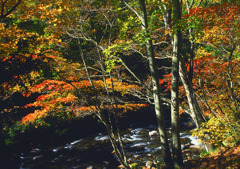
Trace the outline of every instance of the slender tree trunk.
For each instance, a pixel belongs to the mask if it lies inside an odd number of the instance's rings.
[[[188,101],[189,107],[191,114],[192,117],[197,127],[198,128],[199,128],[201,123],[206,121],[198,104],[194,93],[193,87],[188,78],[186,69],[185,64],[182,57],[181,59],[180,57],[180,64],[179,68],[180,77],[184,87]]]
[[[234,92],[234,88],[232,76],[232,70],[233,68],[231,66],[232,57],[235,49],[236,49],[235,45],[230,52],[230,54],[228,58],[227,73],[228,78],[227,80],[227,84],[229,92],[231,98],[234,103],[235,109],[236,114],[238,114],[239,108],[239,102]]]
[[[125,152],[120,134],[118,117],[117,116],[117,112],[108,112],[108,117],[105,116],[101,107],[100,106],[100,100],[97,93],[94,85],[90,76],[90,74],[88,70],[87,65],[85,61],[84,54],[81,47],[80,39],[78,37],[78,46],[80,55],[82,60],[84,64],[84,67],[87,73],[87,77],[92,87],[95,94],[95,107],[97,110],[95,113],[100,120],[104,125],[105,126],[108,133],[109,138],[116,155],[120,162],[126,169],[130,169],[127,159],[126,153]],[[115,103],[117,105],[116,99],[114,102],[111,98],[106,84],[106,77],[105,72],[103,64],[102,66],[101,56],[98,57],[100,58],[100,62],[97,62],[100,64],[102,71],[103,79],[106,91],[108,96],[109,96],[110,104],[111,106],[112,104],[113,108]],[[111,117],[112,113],[115,119],[115,124],[117,128],[116,135],[113,129],[113,123]],[[114,90],[113,86],[113,82],[112,85],[112,90]],[[100,53],[102,52],[98,51],[100,56]],[[119,110],[115,109],[113,110],[117,111]],[[113,96],[114,98],[116,97],[114,96]],[[117,140],[116,138],[117,136]]]
[[[179,131],[179,80],[179,62],[181,46],[181,31],[179,26],[177,25],[180,19],[181,19],[180,6],[179,0],[173,0],[173,46],[172,67],[172,79],[171,100],[171,110],[172,140],[172,149],[174,164],[177,168],[178,167],[183,165],[183,159],[182,155],[180,138]]]
[[[180,63],[179,68],[180,77],[184,87],[188,101],[188,103],[190,111],[191,116],[195,123],[198,129],[199,129],[202,123],[205,122],[206,122],[206,120],[198,103],[196,99],[196,98],[192,84],[189,80],[188,77],[185,65],[185,63],[183,60],[183,58],[180,58],[179,63]],[[208,152],[213,150],[214,148],[210,143],[209,145],[208,141],[210,138],[206,139],[204,139],[204,144],[205,148]],[[209,137],[206,134],[205,138]]]
[[[190,115],[194,121],[198,129],[199,128],[200,128],[201,123],[206,122],[206,120],[198,103],[194,92],[192,84],[193,72],[193,62],[194,56],[195,44],[193,40],[191,39],[190,57],[190,62],[191,62],[189,74],[187,72],[185,65],[185,63],[182,57],[179,58],[179,71],[180,77],[184,87],[187,97],[190,111],[189,112]],[[159,7],[161,10],[166,11],[163,16],[165,27],[166,28],[171,28],[171,16],[169,13],[169,9],[167,10],[163,10],[162,7]],[[213,146],[209,144],[205,144],[205,147],[207,151],[209,151],[213,150]],[[192,5],[194,2],[193,0],[192,3],[189,7],[188,2],[189,1],[186,1],[188,10],[191,9]],[[192,29],[190,29],[189,31],[190,35],[192,33]],[[176,1],[176,0],[171,1],[174,3],[176,3]],[[177,4],[173,5],[176,7],[178,7]],[[198,6],[200,5],[202,1],[198,4]],[[177,136],[174,136],[176,139],[177,140]],[[180,9],[180,14],[181,12],[181,7]],[[174,38],[172,34],[171,36]],[[174,43],[173,41],[173,45],[174,47]],[[174,158],[176,158],[175,156],[174,154]],[[178,4],[179,2],[179,1],[177,2]],[[173,16],[174,17],[178,15]],[[173,116],[172,119],[174,118]]]
[[[191,43],[190,48],[190,66],[189,73],[188,74],[190,83],[192,83],[194,68],[194,62],[195,52],[194,54],[195,48],[195,44],[192,39],[191,41],[190,39],[190,45]],[[191,28],[189,31],[191,35]]]
[[[152,40],[147,40],[146,43],[147,57],[148,55],[149,64],[152,80],[153,92],[153,96],[155,105],[155,109],[158,125],[158,127],[160,135],[160,141],[162,142],[163,148],[163,156],[165,164],[167,168],[174,168],[168,142],[167,134],[164,120],[164,116],[163,112],[162,103],[160,97],[160,90],[157,68],[155,61],[153,49]],[[141,19],[142,23],[142,29],[146,31],[146,36],[148,36],[147,39],[150,39],[150,36],[148,34],[148,25],[146,8],[144,0],[139,0],[139,4],[142,11],[143,15]]]

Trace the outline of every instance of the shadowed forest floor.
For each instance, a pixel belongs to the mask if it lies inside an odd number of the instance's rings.
[[[182,169],[189,169],[193,168],[197,169],[201,168],[202,169],[208,169],[212,168],[217,169],[239,169],[240,167],[240,144],[237,145],[237,146],[230,148],[222,148],[215,152],[213,152],[201,158],[193,159],[188,159],[184,168]]]

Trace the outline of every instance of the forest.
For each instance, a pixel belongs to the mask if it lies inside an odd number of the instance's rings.
[[[67,143],[80,136],[84,137],[100,130],[106,133],[108,138],[105,143],[111,147],[111,155],[116,159],[116,165],[107,168],[124,168],[131,169],[164,168],[168,169],[179,168],[240,168],[240,158],[240,2],[236,0],[88,0],[0,0],[0,7],[0,144],[0,157],[7,169],[20,168],[19,156],[24,150],[36,151],[39,146],[55,146],[61,142]],[[128,151],[126,140],[122,131],[131,124],[142,125],[150,121],[156,125],[154,132],[149,132],[150,138],[156,134],[157,143],[162,147],[156,152],[162,158],[157,160],[149,159],[146,164]],[[191,137],[197,138],[201,146],[197,148],[200,153],[197,157],[188,155],[181,138],[183,129],[191,133]],[[26,167],[32,169],[42,167],[34,165]],[[93,165],[89,159],[90,168],[101,168]],[[75,168],[89,168],[85,165]],[[43,156],[36,156],[40,161]],[[64,166],[59,168],[73,168]],[[55,168],[49,166],[44,168]]]

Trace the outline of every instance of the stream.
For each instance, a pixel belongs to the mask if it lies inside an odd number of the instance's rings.
[[[98,133],[86,137],[77,139],[70,142],[57,147],[38,148],[38,147],[33,148],[31,151],[27,152],[21,153],[19,157],[19,169],[82,169],[91,168],[112,169],[117,168],[120,164],[115,156],[107,135],[103,133]],[[125,129],[122,134],[124,144],[130,163],[137,163],[143,167],[147,161],[154,161],[157,163],[162,163],[161,150],[161,146],[159,142],[159,137],[157,133],[157,127],[153,125],[149,125],[144,127],[133,127]],[[184,158],[185,160],[188,156],[195,157],[199,156],[199,148],[201,145],[196,138],[192,136],[189,132],[184,131],[180,133]],[[168,130],[169,136],[170,134],[170,130]],[[171,139],[169,139],[169,143],[171,143]]]

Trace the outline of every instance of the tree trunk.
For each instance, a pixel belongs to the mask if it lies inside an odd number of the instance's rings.
[[[181,59],[180,57],[179,64],[180,62],[179,69],[180,77],[182,82],[187,96],[188,102],[189,107],[191,116],[195,123],[198,129],[199,129],[202,123],[205,122],[206,122],[206,120],[198,103],[196,99],[196,97],[193,88],[192,84],[189,80],[188,78],[186,69],[185,64],[182,57]],[[208,140],[209,139],[205,139],[204,142],[205,142],[204,144],[205,148],[208,152],[213,150],[214,149],[212,145],[208,143],[207,144]],[[206,134],[206,138],[208,137]]]
[[[173,0],[173,46],[172,67],[172,79],[171,100],[171,110],[172,140],[172,149],[174,164],[177,168],[178,167],[183,165],[183,159],[182,155],[180,138],[179,131],[179,80],[179,61],[181,46],[181,31],[178,25],[177,24],[181,18],[180,7],[180,5],[179,0]]]
[[[146,31],[146,37],[144,37],[151,40],[149,40],[146,41],[146,47],[150,70],[152,79],[153,93],[154,102],[155,106],[155,110],[158,124],[158,127],[160,135],[160,140],[163,146],[163,156],[165,164],[167,168],[174,168],[168,142],[167,134],[164,120],[164,116],[163,112],[162,103],[160,99],[160,89],[158,75],[157,69],[154,56],[152,41],[150,38],[147,31],[148,29],[147,13],[146,10],[145,1],[143,0],[139,0],[139,4],[143,14],[142,18],[140,18],[142,22],[142,29]]]
[[[190,43],[191,43],[190,50],[190,68],[188,74],[189,78],[189,82],[192,83],[194,68],[194,62],[195,52],[194,54],[195,48],[195,44],[191,38]],[[191,28],[189,31],[191,35]]]
[[[205,119],[201,109],[196,99],[192,84],[193,70],[193,63],[195,46],[194,42],[191,38],[190,58],[191,56],[190,60],[191,64],[189,74],[187,72],[185,65],[184,59],[181,57],[179,57],[179,71],[180,77],[182,82],[187,96],[189,108],[190,110],[190,115],[194,121],[198,129],[203,122],[206,122],[206,119]],[[169,28],[173,27],[171,25],[170,19],[171,21],[171,15],[169,15],[169,8],[167,11],[165,7],[165,12],[163,16],[164,20],[165,28]],[[205,143],[205,147],[207,151],[209,151],[213,150],[213,146]],[[174,6],[177,7],[179,6],[180,12],[181,10],[180,5],[175,4]],[[191,10],[192,5],[187,7],[189,11],[190,8]],[[190,35],[192,33],[192,29],[190,29],[189,31]],[[176,4],[175,0],[171,1]],[[201,3],[201,2],[197,5],[199,6]],[[173,37],[174,38],[172,34],[171,37]],[[176,14],[175,16],[172,17],[176,17]],[[179,2],[180,1],[176,2],[179,3]],[[174,137],[178,138],[175,136],[174,136]]]
[[[126,169],[130,169],[127,159],[126,153],[125,152],[120,134],[118,116],[117,118],[118,109],[114,107],[114,104],[118,104],[117,102],[112,100],[108,91],[108,89],[106,83],[106,76],[105,72],[106,72],[102,63],[103,61],[101,60],[100,51],[98,51],[99,53],[100,62],[98,62],[100,65],[102,71],[104,86],[105,84],[105,89],[109,97],[110,103],[114,109],[114,112],[108,111],[108,116],[105,115],[103,110],[100,106],[100,101],[99,96],[96,91],[96,89],[92,81],[87,65],[85,60],[83,51],[81,47],[81,45],[80,38],[77,38],[78,42],[78,46],[79,52],[87,74],[87,77],[93,89],[95,97],[95,106],[96,110],[95,114],[104,125],[105,126],[111,143],[117,157],[119,161]],[[114,132],[113,127],[114,126],[113,122],[111,118],[112,114],[113,114],[115,121],[115,125],[118,131]],[[113,84],[112,82],[112,88],[114,94],[114,89]],[[115,98],[115,95],[113,95],[113,98]],[[111,75],[110,78],[112,79]]]

